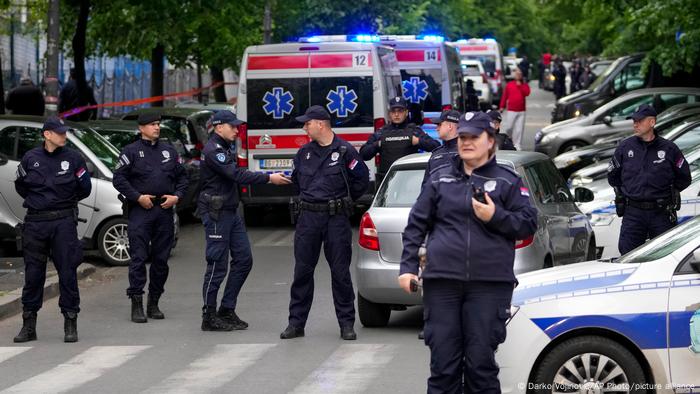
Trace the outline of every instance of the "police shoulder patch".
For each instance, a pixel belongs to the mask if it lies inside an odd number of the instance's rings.
[[[217,153],[216,156],[217,160],[222,163],[226,161],[226,155],[223,153]]]

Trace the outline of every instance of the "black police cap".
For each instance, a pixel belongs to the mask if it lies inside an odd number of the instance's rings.
[[[330,120],[330,116],[328,112],[322,106],[318,105],[310,106],[306,111],[304,115],[299,116],[294,119],[301,123],[305,123],[311,120]]]
[[[142,113],[138,115],[137,121],[139,125],[146,125],[155,122],[159,122],[161,119],[161,115],[156,113]]]

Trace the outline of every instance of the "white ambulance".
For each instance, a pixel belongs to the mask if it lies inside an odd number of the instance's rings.
[[[419,117],[422,110],[425,120],[439,116],[443,110],[454,109],[464,112],[464,85],[460,60],[458,49],[454,46],[444,42],[443,37],[431,35],[422,36],[404,35],[387,35],[380,37],[382,44],[394,48],[401,72],[403,96],[408,101],[413,121],[421,124]]]
[[[479,60],[485,68],[492,94],[493,102],[497,104],[499,103],[506,84],[504,69],[505,65],[502,53],[501,45],[494,39],[488,38],[486,39],[476,38],[465,40],[464,38],[452,43],[459,48],[460,56],[462,60]]]
[[[303,42],[251,46],[245,50],[241,66],[237,116],[247,123],[240,126],[236,145],[239,166],[255,171],[292,173],[292,160],[298,149],[310,140],[296,119],[311,105],[322,105],[330,112],[333,131],[359,149],[373,132],[385,124],[388,114],[388,100],[401,90],[401,80],[394,49],[377,44],[375,36],[343,36],[320,37],[312,37]],[[248,223],[261,215],[258,210],[266,206],[287,204],[294,188],[269,185],[241,185],[239,190]],[[375,190],[374,180],[375,162],[369,161],[371,187],[360,202],[369,204]]]

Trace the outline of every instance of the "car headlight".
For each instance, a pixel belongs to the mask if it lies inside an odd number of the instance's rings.
[[[581,111],[577,109],[574,113],[574,115],[573,113],[574,117],[579,117],[581,115]]]
[[[593,182],[593,179],[589,177],[578,177],[571,179],[571,186],[573,187],[582,186]]]
[[[509,323],[520,309],[520,306],[511,305],[510,310],[510,317],[506,320],[505,324],[508,325]]]
[[[555,81],[556,79],[556,77],[554,75],[550,74],[549,78],[551,81]]]
[[[542,137],[541,142],[543,144],[547,144],[551,142],[558,137],[559,133],[557,132],[554,132],[546,134]]]
[[[559,169],[565,168],[581,161],[581,157],[577,157],[561,158],[555,157],[553,161],[558,170]]]
[[[590,222],[592,226],[609,226],[614,220],[617,214],[611,213],[599,213],[595,214],[590,214]]]

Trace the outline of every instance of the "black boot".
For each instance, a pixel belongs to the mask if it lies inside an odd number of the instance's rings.
[[[64,312],[64,331],[65,335],[63,341],[69,343],[78,341],[77,326],[77,313],[73,312]]]
[[[300,327],[296,327],[291,325],[286,326],[288,327],[280,334],[280,339],[291,339],[299,337],[304,337],[305,333],[304,328]]]
[[[148,297],[147,308],[147,317],[154,319],[164,319],[164,315],[158,306],[158,303],[160,296],[153,295],[149,293]]]
[[[344,340],[356,340],[357,336],[354,330],[353,326],[343,326],[345,327],[341,327],[340,333],[340,337]]]
[[[132,322],[139,323],[146,323],[148,318],[144,315],[143,304],[143,295],[131,295],[131,318]]]
[[[216,314],[216,310],[215,306],[206,306],[203,308],[202,323],[201,327],[202,331],[231,331],[235,328],[233,325],[223,321]]]
[[[240,319],[236,314],[234,309],[226,308],[222,306],[219,309],[217,316],[222,320],[227,323],[232,325],[235,330],[243,330],[248,328],[248,323]]]
[[[27,312],[25,311],[22,316],[23,320],[23,325],[20,332],[14,339],[14,343],[20,343],[37,340],[36,330],[37,312]]]

